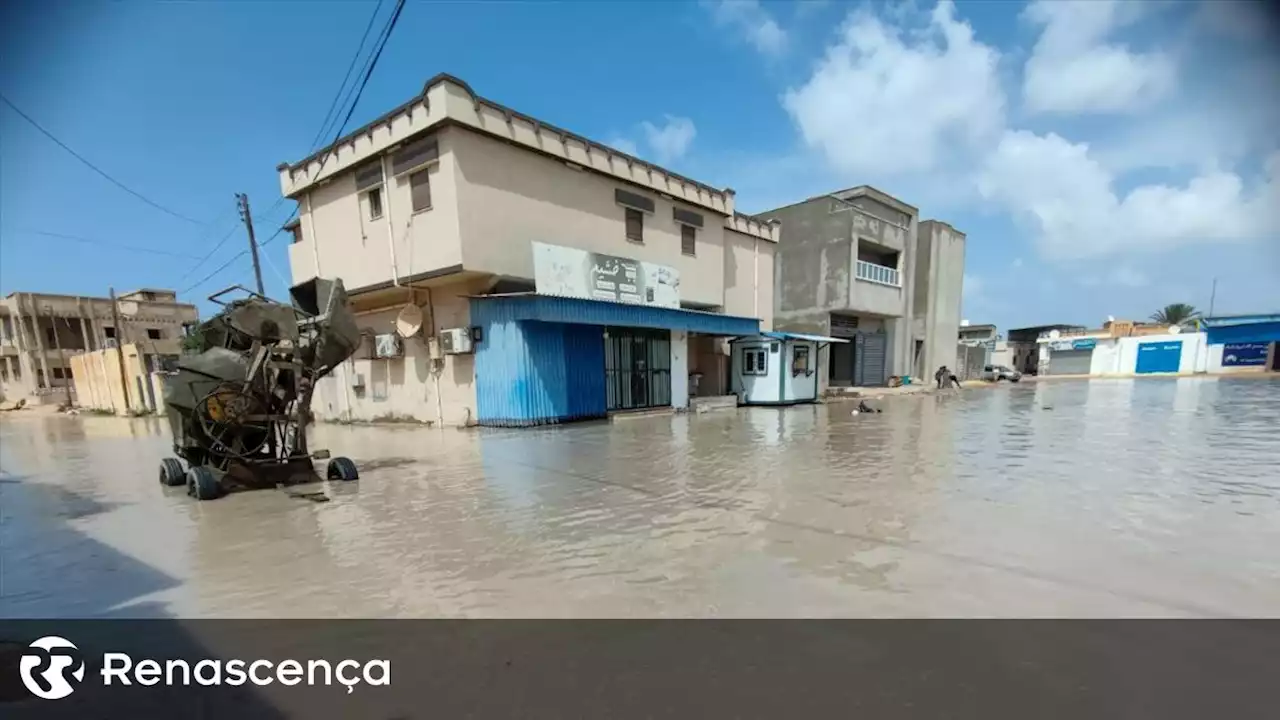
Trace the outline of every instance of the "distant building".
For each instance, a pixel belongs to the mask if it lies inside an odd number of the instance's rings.
[[[928,377],[938,365],[954,365],[964,266],[965,235],[945,223],[932,220],[921,221],[915,207],[874,188],[862,185],[757,214],[760,218],[780,221],[781,233],[775,266],[775,326],[782,330],[851,339],[851,343],[830,345],[824,386],[883,386],[890,375]]]
[[[965,345],[969,345],[993,347],[998,338],[997,327],[991,324],[967,325],[962,323],[958,330],[958,342]]]
[[[1039,374],[1040,349],[1036,342],[1040,337],[1054,331],[1083,331],[1085,326],[1065,324],[1054,324],[1050,325],[1034,326],[1008,330],[1007,336],[1007,352],[1013,368],[1025,374]]]
[[[64,402],[66,387],[72,386],[71,356],[124,343],[136,343],[144,352],[144,362],[159,365],[159,357],[179,355],[185,326],[197,322],[199,313],[193,304],[178,303],[173,290],[144,288],[117,296],[121,327],[115,327],[110,298],[22,292],[11,293],[0,301],[0,392],[7,401],[25,399],[31,404]]]

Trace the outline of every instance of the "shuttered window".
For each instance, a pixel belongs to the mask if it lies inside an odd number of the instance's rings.
[[[355,171],[355,179],[357,192],[363,191],[376,186],[382,182],[382,178],[381,157],[378,158],[363,165]]]
[[[683,255],[696,256],[696,228],[688,225],[680,225],[681,229],[681,247]]]
[[[399,176],[438,158],[438,143],[436,137],[428,137],[411,143],[396,151],[392,157],[392,175]]]
[[[412,206],[414,212],[431,209],[431,193],[428,169],[422,169],[410,175]]]
[[[630,241],[639,243],[643,243],[643,212],[629,207],[625,208],[626,238]]]

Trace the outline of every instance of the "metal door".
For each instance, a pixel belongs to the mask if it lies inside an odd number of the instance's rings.
[[[605,343],[606,395],[608,411],[668,406],[671,404],[670,367],[670,337],[667,331],[626,328],[609,328]]]
[[[1051,350],[1047,370],[1047,375],[1073,375],[1077,374],[1086,375],[1090,374],[1093,350]]]
[[[860,333],[856,340],[855,354],[854,385],[862,387],[882,386],[886,384],[886,361],[887,335],[881,334],[866,334]]]
[[[1179,369],[1182,345],[1182,341],[1173,341],[1171,342],[1163,342],[1141,343],[1138,348],[1135,372],[1139,374],[1154,373],[1176,373]]]

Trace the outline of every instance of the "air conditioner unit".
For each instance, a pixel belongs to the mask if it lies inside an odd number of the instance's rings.
[[[364,375],[359,373],[355,373],[351,375],[350,382],[350,386],[355,389],[365,388],[365,382]]]
[[[401,339],[399,335],[392,333],[387,334],[379,334],[375,336],[375,357],[380,359],[401,357],[403,353],[403,347]]]
[[[473,352],[473,346],[469,328],[452,328],[443,330],[440,334],[441,346],[445,354],[465,354]]]

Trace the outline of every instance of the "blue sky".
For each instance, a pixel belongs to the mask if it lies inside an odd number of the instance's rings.
[[[1100,323],[1107,315],[1141,318],[1171,301],[1207,306],[1213,277],[1218,277],[1218,312],[1280,311],[1280,44],[1260,4],[1088,1],[1083,3],[587,2],[410,2],[352,119],[352,128],[409,98],[437,71],[458,75],[482,95],[607,143],[614,143],[707,183],[736,188],[740,210],[754,212],[852,185],[873,184],[968,233],[965,318],[1007,327],[1048,322]],[[92,294],[144,285],[186,288],[245,247],[232,194],[245,191],[260,216],[280,199],[275,164],[306,155],[373,8],[372,2],[85,2],[4,4],[0,12],[0,91],[55,135],[123,183],[200,224],[167,216],[105,181],[0,105],[0,292],[23,290]],[[289,269],[283,240],[265,249],[268,290],[282,294]],[[247,258],[185,295],[194,301],[226,284],[253,280]],[[78,236],[173,253],[155,255],[54,238],[34,231]],[[268,238],[292,207],[287,202],[258,222],[259,238]],[[231,234],[207,265],[191,273],[197,259]]]

